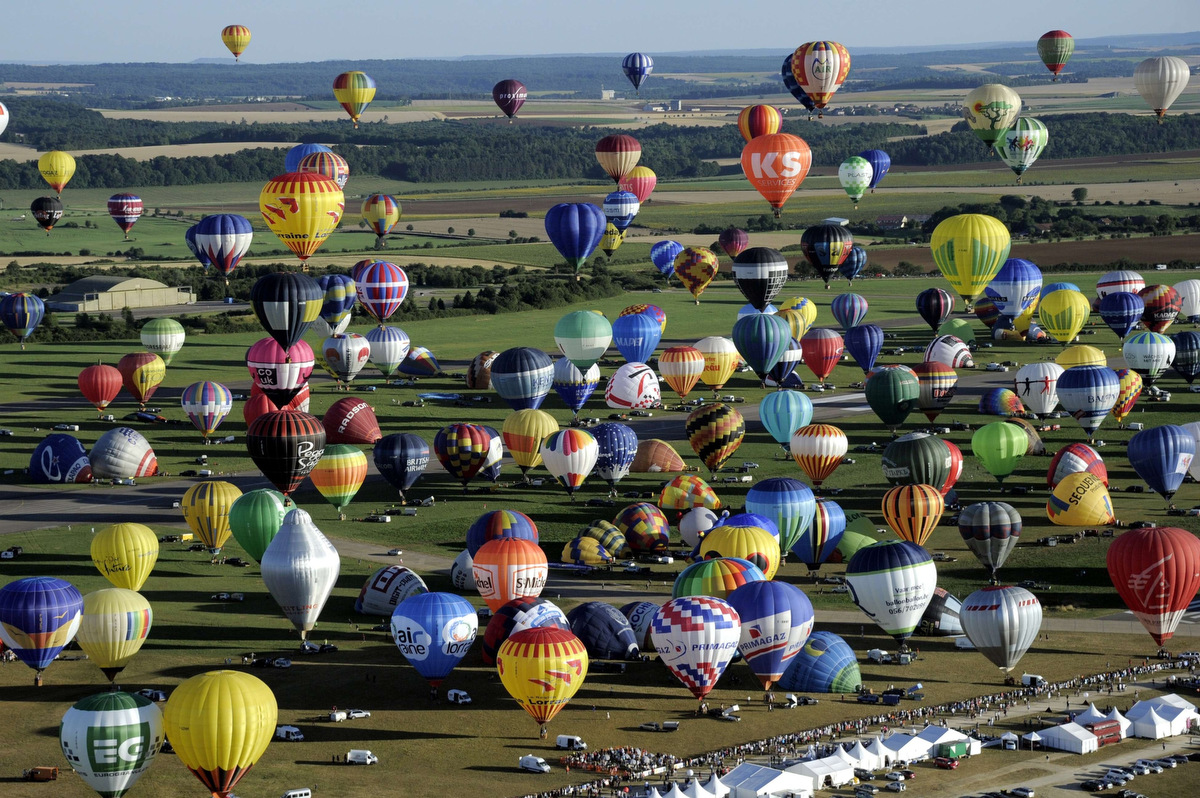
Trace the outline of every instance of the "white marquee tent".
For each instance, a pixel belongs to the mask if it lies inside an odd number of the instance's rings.
[[[704,789],[711,794],[715,795],[719,798],[723,798],[730,793],[730,789],[722,783],[721,780],[714,771],[710,777],[703,785]]]
[[[1120,725],[1122,738],[1127,737],[1131,723],[1115,706],[1106,716],[1106,720],[1114,720],[1118,721]]]
[[[823,789],[829,787],[835,788],[848,783],[854,779],[854,765],[835,755],[803,763],[787,768],[787,772],[800,774],[812,778],[815,789]]]
[[[897,761],[914,762],[929,758],[931,754],[932,744],[925,740],[905,733],[894,733],[883,741],[883,745],[890,753],[893,763]]]
[[[878,769],[882,764],[881,760],[867,749],[860,740],[856,742],[854,746],[848,753],[857,762],[857,766],[863,768],[870,770]]]
[[[781,771],[747,762],[737,766],[722,778],[722,783],[729,788],[729,798],[761,798],[791,796],[799,798],[811,798],[814,789],[812,777],[797,773]]]
[[[1156,740],[1172,736],[1172,723],[1157,713],[1153,706],[1145,711],[1138,713],[1131,723],[1129,734],[1133,737]],[[1135,705],[1131,712],[1138,707]]]
[[[1091,753],[1098,750],[1098,740],[1096,736],[1076,723],[1071,722],[1041,730],[1041,742],[1044,748],[1059,750],[1080,754]]]

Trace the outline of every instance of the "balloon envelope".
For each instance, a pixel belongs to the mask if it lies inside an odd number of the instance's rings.
[[[1122,533],[1110,546],[1107,556],[1107,570],[1118,594],[1159,645],[1172,637],[1180,621],[1200,587],[1200,543],[1192,533],[1173,527],[1151,527]]]
[[[741,622],[738,650],[767,691],[780,679],[811,634],[814,617],[811,603],[800,589],[788,583],[766,581],[749,583],[736,589],[729,594],[727,602],[737,613]]]
[[[75,587],[64,580],[50,577],[27,577],[10,582],[0,589],[0,639],[20,660],[40,674],[74,638],[80,625],[83,611],[83,597]]]
[[[140,695],[114,691],[86,697],[75,703],[63,716],[59,732],[62,751],[72,769],[90,787],[105,798],[119,798],[131,789],[154,761],[165,740],[162,713],[153,701]]]
[[[90,546],[90,556],[96,569],[116,587],[135,591],[140,590],[156,564],[159,552],[159,541],[152,529],[140,523],[125,522],[105,527],[93,536]]]
[[[263,582],[288,619],[299,632],[303,641],[314,627],[340,573],[340,557],[335,547],[318,529],[307,512],[299,508],[288,511],[282,524],[263,555],[260,565]]]
[[[964,633],[975,647],[1006,674],[1009,674],[1037,637],[1042,622],[1042,607],[1036,597],[1025,588],[1010,586],[989,586],[970,594],[963,602],[960,617]]]
[[[937,571],[930,555],[918,545],[905,539],[875,543],[859,550],[852,557],[847,567],[846,580],[854,603],[883,630],[897,639],[904,640],[915,631],[936,587]]]
[[[671,599],[656,612],[651,623],[651,634],[656,652],[665,665],[692,693],[698,700],[702,700],[715,686],[735,652],[740,638],[741,622],[736,610],[723,600],[708,596],[691,596]]]
[[[859,666],[855,653],[842,637],[827,631],[814,631],[798,652],[777,684],[777,689],[790,691],[851,694],[857,692],[862,682]]]
[[[399,605],[391,617],[391,634],[402,656],[436,689],[467,653],[477,637],[478,621],[474,607],[465,599],[454,594],[425,592],[410,596]]]

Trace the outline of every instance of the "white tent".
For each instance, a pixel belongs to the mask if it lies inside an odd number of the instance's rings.
[[[884,746],[880,738],[877,735],[872,741],[865,746],[866,751],[876,758],[876,767],[890,767],[894,759],[892,752]]]
[[[848,753],[857,762],[859,767],[869,770],[873,770],[878,769],[881,765],[881,761],[864,746],[860,740],[856,742],[854,746]]]
[[[655,786],[651,786],[647,795],[647,798],[663,798]]]
[[[1194,711],[1197,711],[1197,706],[1176,694],[1168,694],[1156,698],[1150,699],[1150,703],[1165,705],[1169,705]]]
[[[685,794],[680,789],[678,783],[673,782],[671,788],[662,798],[685,798]]]
[[[1036,730],[1035,730],[1023,735],[1019,738],[1026,743],[1028,743],[1028,749],[1033,750],[1034,743],[1041,743],[1043,738]],[[1026,747],[1023,744],[1021,747]]]
[[[836,746],[832,756],[836,757],[847,763],[852,767],[858,766],[858,759],[848,752],[843,746]]]
[[[781,771],[746,762],[737,766],[722,778],[722,782],[729,788],[729,798],[765,798],[769,796],[785,796],[791,794],[805,798],[811,798],[813,791],[813,781],[811,777],[797,773]]]
[[[1170,736],[1172,736],[1171,723],[1156,712],[1155,707],[1150,707],[1147,711],[1141,712],[1133,719],[1129,732],[1130,736],[1135,737],[1155,740]],[[1136,708],[1137,704],[1131,711],[1131,716]]]
[[[787,768],[787,772],[808,776],[813,779],[814,789],[835,788],[848,783],[854,779],[854,765],[849,763],[837,756],[833,755],[825,758],[801,763]]]
[[[1080,754],[1091,753],[1098,750],[1098,741],[1097,736],[1075,723],[1069,722],[1042,730],[1041,735],[1041,741],[1044,748],[1066,751]]]
[[[1128,731],[1132,723],[1115,707],[1106,715],[1106,720],[1116,720],[1120,725],[1120,729],[1121,737],[1124,738],[1128,736]]]
[[[714,771],[708,780],[702,785],[706,791],[720,798],[722,798],[730,793],[730,789],[722,783],[721,780]]]
[[[883,741],[883,746],[890,752],[893,764],[897,761],[912,762],[923,760],[929,757],[932,746],[928,741],[905,733],[894,733]]]
[[[934,725],[928,725],[916,736],[929,743],[934,750],[940,744],[960,742],[967,742],[967,755],[978,755],[981,751],[981,741],[965,734],[955,729]]]
[[[1096,708],[1094,703],[1090,703],[1087,709],[1074,716],[1073,721],[1081,726],[1085,726],[1108,720],[1107,716]]]

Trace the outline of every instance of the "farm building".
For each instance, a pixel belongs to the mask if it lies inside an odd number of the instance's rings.
[[[46,304],[49,310],[60,312],[118,312],[125,308],[140,308],[192,304],[196,303],[196,296],[189,286],[170,287],[160,282],[144,278],[118,275],[94,275],[75,281],[47,299]]]

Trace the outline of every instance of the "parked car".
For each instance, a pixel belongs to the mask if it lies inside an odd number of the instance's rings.
[[[272,660],[271,665],[276,668],[281,669],[289,669],[292,665],[291,659],[280,657]]]
[[[359,709],[348,709],[346,712],[346,718],[351,719],[367,718],[371,717],[371,712]]]
[[[958,758],[946,757],[935,757],[933,761],[935,767],[941,769],[951,770],[955,769],[959,766],[959,762]]]
[[[873,771],[863,768],[854,768],[854,776],[861,780],[869,781],[873,780],[877,777]]]
[[[249,567],[250,563],[242,558],[238,557],[230,557],[225,560],[226,564],[235,567]]]
[[[905,783],[901,781],[890,781],[885,786],[886,790],[894,792],[901,792],[907,790]]]
[[[890,781],[903,781],[907,778],[902,772],[898,771],[890,771],[884,775],[884,779]]]
[[[167,694],[165,691],[154,689],[142,689],[137,691],[137,694],[157,703],[164,702],[167,700]]]
[[[644,418],[652,417],[652,413],[648,411],[640,409],[630,411],[629,415],[635,417],[646,417]]]

